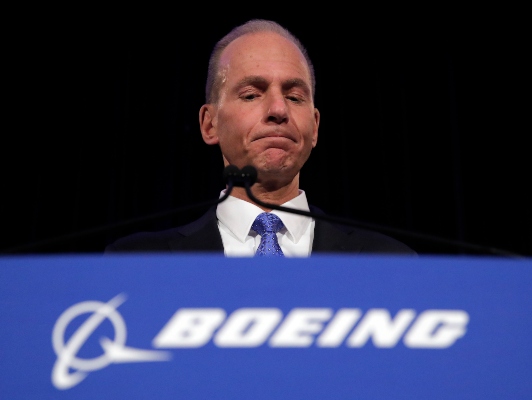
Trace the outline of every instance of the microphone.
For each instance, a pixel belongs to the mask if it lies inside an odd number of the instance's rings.
[[[254,196],[251,190],[251,186],[256,182],[258,174],[255,167],[249,165],[244,167],[238,173],[235,169],[234,175],[238,177],[236,185],[245,187],[247,196],[254,202],[260,206],[267,208],[323,220],[334,223],[376,231],[393,236],[401,236],[430,243],[444,245],[456,248],[484,253],[488,253],[496,255],[515,257],[523,257],[520,255],[496,248],[483,246],[419,233],[381,225],[366,223],[349,219],[318,213],[291,208],[264,202]]]
[[[155,221],[164,218],[168,218],[183,212],[199,208],[217,205],[226,200],[231,193],[234,187],[244,187],[247,195],[253,202],[263,207],[323,220],[333,223],[361,228],[381,232],[392,236],[396,235],[411,238],[425,242],[438,244],[477,252],[521,258],[523,256],[503,250],[443,238],[380,225],[367,223],[329,215],[300,210],[264,202],[254,196],[250,188],[256,183],[258,175],[257,170],[251,164],[240,169],[233,165],[228,165],[223,172],[223,177],[227,187],[223,196],[215,200],[208,201],[169,210],[158,213],[127,220],[108,225],[97,227],[31,243],[21,245],[7,249],[2,249],[0,253],[17,253],[33,251],[55,245],[61,245],[76,240],[80,240],[95,235],[108,233],[117,230]]]
[[[251,186],[256,182],[258,175],[256,168],[250,165],[243,167],[241,171],[242,178],[244,182],[246,188]]]
[[[254,167],[250,166],[246,166],[241,169],[233,165],[229,165],[224,169],[224,173],[223,175],[226,182],[231,182],[234,186],[243,187],[247,184],[251,186],[256,182],[257,176],[257,171]]]

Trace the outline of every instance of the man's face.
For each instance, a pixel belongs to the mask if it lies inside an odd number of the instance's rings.
[[[217,104],[205,105],[200,112],[200,123],[204,140],[209,144],[220,144],[225,165],[234,165],[240,168],[252,164],[259,172],[259,181],[267,180],[283,184],[292,181],[308,158],[312,149],[317,143],[319,120],[319,111],[315,109],[312,96],[309,70],[304,57],[294,44],[281,36],[270,32],[261,32],[240,37],[229,45],[222,54],[220,61],[221,86]]]

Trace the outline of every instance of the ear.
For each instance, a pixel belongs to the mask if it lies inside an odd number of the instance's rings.
[[[205,104],[200,108],[199,115],[199,120],[200,128],[204,142],[210,145],[214,145],[219,143],[216,126],[217,125],[216,114],[216,110],[214,105],[210,104]]]
[[[318,136],[318,131],[320,120],[320,113],[318,109],[316,107],[314,110],[314,119],[315,125],[312,140],[312,145],[313,149],[317,144]]]

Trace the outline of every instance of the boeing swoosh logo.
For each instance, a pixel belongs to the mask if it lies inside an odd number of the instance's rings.
[[[68,389],[80,383],[87,376],[89,372],[101,369],[113,363],[168,361],[171,357],[171,353],[164,351],[147,350],[129,347],[125,346],[127,332],[126,325],[121,315],[116,310],[125,300],[125,294],[119,294],[108,302],[90,301],[81,302],[70,307],[61,314],[53,328],[52,339],[53,348],[57,356],[52,372],[51,380],[54,386],[59,389]],[[77,353],[97,327],[106,319],[110,319],[115,331],[114,341],[104,336],[100,341],[103,352],[100,356],[90,359],[77,358]],[[92,313],[87,319],[74,333],[65,344],[64,336],[67,327],[72,320],[80,315]],[[69,373],[70,368],[75,371]]]

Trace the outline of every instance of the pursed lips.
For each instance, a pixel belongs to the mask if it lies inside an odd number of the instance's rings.
[[[252,142],[255,141],[263,139],[271,139],[269,138],[276,139],[285,139],[290,140],[294,142],[297,142],[296,138],[293,134],[289,133],[275,132],[266,132],[268,133],[264,133],[258,134],[254,139],[253,137]]]

